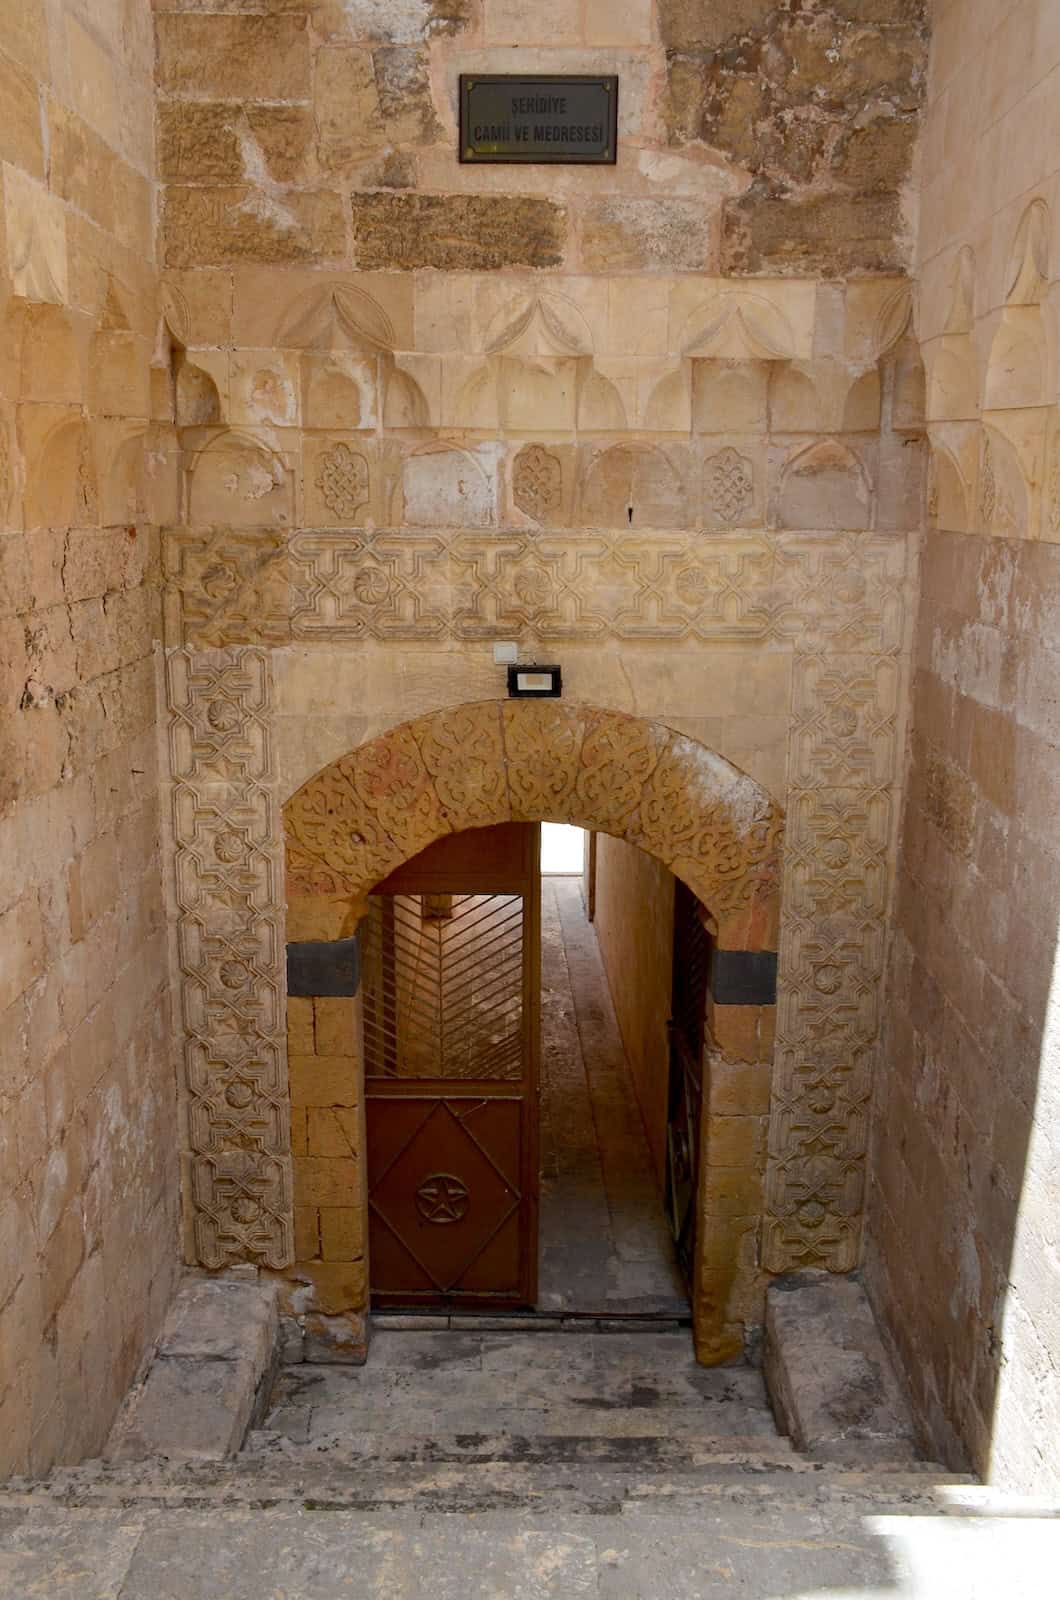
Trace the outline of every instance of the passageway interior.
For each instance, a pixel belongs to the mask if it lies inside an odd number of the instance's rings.
[[[542,882],[541,1202],[538,1306],[541,1311],[684,1316],[689,1310],[640,1111],[596,936],[586,914],[583,882],[579,877],[544,875]],[[660,1074],[667,1071],[666,1060],[659,1060]]]

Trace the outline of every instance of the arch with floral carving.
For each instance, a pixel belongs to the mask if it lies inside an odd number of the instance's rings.
[[[330,904],[329,936],[352,933],[372,887],[444,834],[511,821],[560,821],[615,835],[655,856],[690,887],[715,919],[723,948],[773,949],[776,940],[782,811],[759,784],[718,755],[679,732],[633,715],[558,702],[490,701],[449,708],[398,726],[327,766],[299,788],[284,804],[288,903],[306,898]]]
[[[661,724],[630,715],[560,702],[491,701],[448,708],[393,728],[317,772],[283,806],[287,860],[288,940],[333,940],[354,934],[374,885],[444,835],[511,821],[566,821],[622,838],[660,860],[697,895],[712,916],[718,947],[730,951],[776,950],[782,813],[760,785],[699,743]],[[707,1082],[704,1099],[698,1204],[699,1236],[693,1291],[694,1338],[698,1357],[709,1364],[738,1355],[745,1323],[760,1320],[764,1279],[746,1237],[760,1227],[764,1146],[748,1171],[733,1167],[731,1105],[717,1115]],[[290,1270],[306,1304],[335,1311],[334,1262],[300,1259]],[[771,1006],[713,1007],[760,1020],[749,1054],[740,1040],[734,1059],[758,1062],[768,1075],[772,1048]],[[346,1308],[356,1316],[367,1308],[366,1231],[362,1225],[359,1261],[350,1262]],[[315,1169],[309,1152],[304,1180],[297,1155],[293,1162],[295,1215],[311,1215]],[[353,1208],[366,1218],[365,1162],[358,1151]],[[362,1063],[352,1061],[348,1103],[362,1104]],[[728,1056],[724,1033],[713,1044]]]

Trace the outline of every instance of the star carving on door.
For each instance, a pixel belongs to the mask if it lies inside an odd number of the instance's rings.
[[[469,1191],[460,1179],[450,1174],[435,1173],[423,1180],[416,1192],[417,1209],[426,1222],[444,1225],[459,1222],[466,1216],[470,1203]]]

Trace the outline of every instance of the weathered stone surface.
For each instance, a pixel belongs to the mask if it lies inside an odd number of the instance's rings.
[[[180,268],[195,265],[220,265],[243,261],[284,263],[341,258],[345,250],[346,228],[341,198],[331,191],[294,191],[277,198],[250,187],[224,188],[171,187],[167,190],[162,230],[162,244],[166,265]]]
[[[923,0],[841,0],[795,14],[767,0],[728,0],[718,7],[703,0],[661,0],[660,31],[667,50],[668,96],[665,115],[672,143],[699,141],[722,151],[749,171],[754,181],[745,195],[726,203],[724,268],[728,271],[820,273],[895,270],[909,255],[908,241],[900,239],[899,195],[909,173],[926,73],[926,18]],[[785,243],[776,211],[780,210],[794,233]]]
[[[894,1461],[911,1462],[916,1459],[914,1428],[908,1405],[890,1365],[864,1288],[854,1279],[807,1271],[774,1281],[767,1291],[765,1373],[775,1413],[797,1447],[822,1460],[855,1462]]]
[[[255,1282],[205,1278],[187,1280],[175,1296],[159,1339],[158,1352],[160,1357],[223,1361],[249,1360],[263,1372],[271,1359],[277,1333],[276,1292]]]
[[[661,42],[670,50],[712,50],[732,39],[740,39],[761,28],[778,8],[778,0],[659,0],[658,11]]]
[[[108,1441],[106,1455],[111,1460],[135,1460],[156,1454],[176,1458],[220,1459],[239,1451],[257,1408],[264,1404],[276,1355],[278,1337],[277,1290],[270,1283],[190,1279],[177,1291],[153,1360],[142,1382],[130,1393]]]
[[[158,84],[166,92],[194,97],[212,96],[235,101],[309,98],[310,66],[307,19],[306,15],[250,16],[161,12],[156,19]]]
[[[725,205],[723,263],[730,272],[801,272],[809,275],[866,271],[889,273],[903,270],[906,250],[902,240],[900,202],[896,194],[847,195],[841,194],[797,200],[755,191]]]
[[[314,67],[314,111],[318,157],[323,170],[333,170],[381,147],[386,139],[373,57],[369,51],[358,48],[328,47],[317,52]]]
[[[593,272],[666,271],[711,271],[717,259],[717,226],[712,210],[700,203],[671,200],[606,200],[590,202],[581,219],[582,266]]]
[[[162,101],[158,110],[158,154],[160,177],[173,183],[215,181],[234,184],[263,175],[257,170],[259,156],[265,175],[279,182],[292,182],[304,175],[312,131],[311,116],[307,106],[234,105],[224,102]]]
[[[454,271],[482,271],[514,266],[547,267],[562,263],[566,234],[566,213],[562,207],[543,199],[484,196],[437,196],[386,194],[354,194],[352,200],[354,253],[357,265],[364,270],[433,268]]]
[[[378,91],[380,110],[384,120],[388,140],[395,144],[428,144],[442,138],[442,129],[435,112],[431,94],[428,56],[426,51],[399,47],[376,50],[374,57],[374,70]]]

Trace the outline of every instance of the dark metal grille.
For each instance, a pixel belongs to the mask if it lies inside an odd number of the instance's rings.
[[[519,895],[385,895],[372,896],[363,931],[364,1040],[368,1078],[518,1081],[524,1074],[523,898]]]

